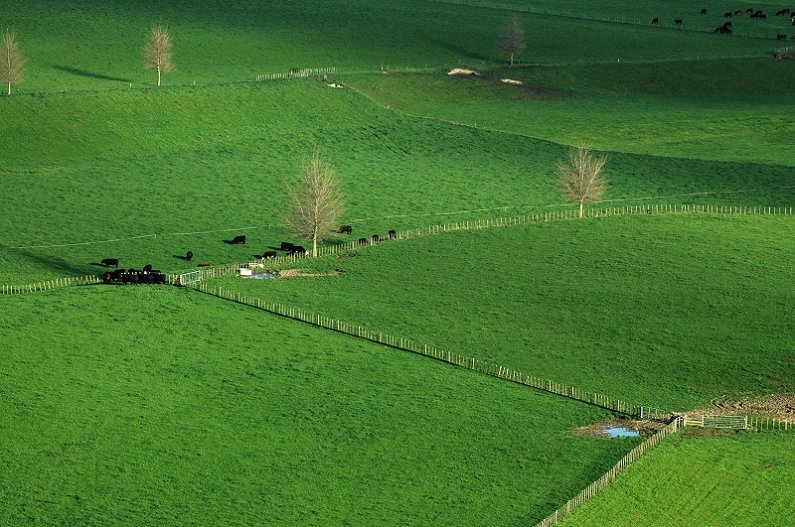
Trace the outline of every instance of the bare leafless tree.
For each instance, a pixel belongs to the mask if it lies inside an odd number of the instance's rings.
[[[171,36],[167,26],[160,24],[153,26],[150,32],[148,40],[143,49],[144,61],[146,69],[153,69],[157,71],[157,87],[161,86],[161,73],[167,73],[174,70],[172,44]]]
[[[12,84],[23,82],[23,76],[22,72],[25,62],[16,40],[16,34],[8,29],[3,32],[2,47],[0,50],[0,80],[7,85],[7,93],[11,96]]]
[[[579,204],[579,218],[584,216],[584,203],[600,201],[606,192],[606,180],[601,172],[607,160],[607,156],[594,156],[589,148],[584,146],[576,146],[570,148],[568,160],[559,162],[556,166],[558,177],[558,183],[560,187],[568,197]]]
[[[344,211],[344,202],[340,186],[334,169],[321,156],[318,150],[314,150],[310,158],[304,161],[301,172],[301,180],[290,192],[290,200],[289,209],[285,219],[296,235],[300,236],[312,242],[312,256],[317,256],[317,242],[330,234],[336,227],[337,222]]]
[[[510,55],[510,65],[514,66],[514,54],[522,52],[525,48],[524,32],[518,18],[515,14],[506,24],[503,31],[502,39],[499,45],[500,50]]]

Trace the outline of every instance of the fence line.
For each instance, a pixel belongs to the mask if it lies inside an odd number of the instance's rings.
[[[638,206],[600,207],[586,209],[585,217],[592,218],[646,214],[689,214],[694,213],[740,215],[795,215],[795,207],[756,207],[734,206],[700,205],[636,205]],[[469,220],[410,229],[396,233],[394,239],[398,240],[461,231],[478,230],[502,227],[525,225],[555,221],[576,219],[578,215],[576,210],[570,209],[561,211],[550,211],[518,216],[478,220]],[[310,257],[308,253],[282,256],[266,260],[233,264],[201,270],[199,280],[224,276],[235,273],[242,267],[259,267],[284,263],[291,263]],[[387,238],[375,243],[371,238],[366,238],[363,244],[358,240],[341,244],[318,247],[318,257],[333,255],[382,243],[391,240]],[[173,282],[180,285],[186,285],[190,282],[182,274]]]
[[[791,420],[760,416],[736,415],[705,415],[697,417],[691,417],[685,414],[683,418],[685,426],[691,426],[716,429],[732,429],[766,431],[795,431],[795,421]]]
[[[322,68],[315,68],[293,69],[287,73],[277,73],[256,75],[255,80],[258,81],[273,80],[295,78],[303,78],[337,73],[337,67],[324,67]]]
[[[35,292],[68,287],[93,284],[103,282],[100,276],[84,276],[82,277],[75,277],[61,278],[23,285],[4,285],[0,286],[0,294],[5,295],[9,295]]]
[[[584,402],[630,416],[669,420],[672,414],[667,412],[637,405],[601,394],[587,391],[550,380],[524,374],[515,369],[423,344],[407,338],[393,336],[321,315],[307,312],[299,309],[265,301],[261,298],[247,295],[199,282],[190,286],[195,289],[204,293],[250,306],[272,313],[320,327],[435,359],[444,362],[569,398]]]
[[[536,525],[536,527],[551,527],[557,525],[565,516],[578,507],[595,496],[599,492],[615,480],[618,475],[647,451],[658,444],[664,439],[677,432],[682,425],[682,418],[677,418],[656,434],[633,449],[606,473],[568,501],[562,506]]]

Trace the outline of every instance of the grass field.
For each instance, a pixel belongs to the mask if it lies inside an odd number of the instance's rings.
[[[3,26],[15,29],[27,62],[24,81],[0,99],[0,285],[101,272],[100,259],[119,258],[126,269],[150,263],[168,273],[192,268],[198,262],[244,262],[290,238],[282,222],[287,185],[297,178],[302,158],[318,146],[340,174],[354,237],[454,221],[570,208],[554,185],[554,166],[572,143],[584,142],[607,154],[608,194],[600,206],[681,203],[793,207],[793,61],[772,61],[776,33],[793,32],[787,18],[773,16],[782,6],[759,4],[768,21],[733,16],[735,35],[716,35],[726,4],[671,2],[506,0],[484,7],[420,0],[172,1],[34,1],[5,6]],[[183,290],[96,286],[0,298],[0,416],[0,525],[159,525],[178,522],[184,525],[532,525],[596,478],[635,444],[574,436],[571,429],[610,417],[602,411]],[[653,216],[565,222],[401,241],[351,253],[349,259],[307,261],[303,268],[344,271],[336,278],[217,282],[274,300],[642,404],[680,411],[718,399],[792,391],[795,332],[791,319],[793,243],[790,217]],[[788,509],[787,437],[677,438],[661,457],[664,467],[693,460],[691,476],[653,467],[629,493],[576,519],[612,525],[634,504],[680,503],[698,525],[724,525],[756,515],[770,524]],[[143,69],[140,51],[149,28],[160,20],[172,29],[176,68],[156,90],[154,73]],[[515,13],[525,29],[528,46],[512,69],[497,48],[502,26]],[[320,79],[254,82],[256,75],[335,66],[339,90]],[[718,489],[747,471],[749,501]],[[681,477],[706,506],[680,499],[667,483]],[[446,72],[461,65],[485,72],[485,79],[450,78]],[[223,243],[239,233],[250,238],[244,247]],[[505,77],[524,81],[523,89],[502,84]]]
[[[795,445],[795,437],[791,434],[744,434],[710,437],[676,437],[666,441],[634,464],[613,484],[561,523],[562,527],[633,526],[640,522],[651,527],[663,527],[673,525],[696,525],[706,527],[738,527],[750,525],[788,526],[795,508],[791,500],[774,489],[792,486],[795,472],[791,453]]]
[[[217,280],[213,283],[295,307],[511,367],[521,371],[645,405],[683,411],[720,396],[762,395],[790,389],[795,337],[789,306],[794,284],[790,265],[795,256],[789,241],[793,217],[733,217],[680,215],[590,219],[442,235],[392,242],[354,252],[346,259],[331,257],[289,265],[315,271],[342,270],[341,276],[250,281],[236,276]]]
[[[0,525],[254,525],[395,525],[457,525],[533,523],[604,471],[636,443],[635,439],[614,441],[573,435],[572,428],[609,419],[607,412],[400,352],[327,332],[189,291],[165,287],[113,288],[91,286],[24,297],[0,297],[4,355],[0,384],[3,425],[0,429]]]

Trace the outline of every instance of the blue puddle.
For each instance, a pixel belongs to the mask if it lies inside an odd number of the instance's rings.
[[[272,273],[266,272],[263,273],[253,274],[249,277],[255,279],[273,279],[277,278],[277,275]]]
[[[610,438],[625,437],[636,437],[640,435],[638,431],[623,427],[619,426],[607,426],[601,431],[605,434]]]

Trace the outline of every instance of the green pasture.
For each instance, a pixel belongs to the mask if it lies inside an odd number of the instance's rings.
[[[573,435],[573,428],[610,419],[608,412],[503,381],[322,330],[185,289],[166,287],[84,287],[33,295],[0,298],[0,324],[3,328],[3,358],[0,364],[0,414],[4,415],[0,435],[0,525],[455,525],[512,525],[536,522],[606,470],[636,444],[637,440],[610,440]]]
[[[709,527],[738,527],[751,525],[790,526],[795,507],[788,494],[775,490],[792,487],[795,470],[791,453],[795,447],[795,435],[784,433],[741,433],[716,437],[688,437],[686,431],[654,448],[637,461],[611,485],[564,520],[560,525],[564,527],[633,526],[639,523],[653,527],[688,524]]]
[[[568,207],[554,183],[554,164],[567,154],[564,146],[523,136],[403,115],[374,104],[352,90],[331,88],[320,82],[306,80],[196,88],[13,97],[0,101],[6,132],[0,140],[0,189],[6,197],[0,225],[2,283],[26,283],[61,276],[99,273],[96,263],[105,258],[119,258],[125,267],[142,267],[146,262],[170,273],[186,267],[177,257],[191,249],[200,262],[224,263],[250,260],[287,236],[282,224],[287,185],[297,178],[301,161],[316,144],[336,167],[345,193],[347,210],[341,221],[367,233],[429,225],[453,220],[505,216]],[[610,186],[605,206],[654,202],[673,203],[729,203],[739,205],[791,206],[795,192],[790,166],[744,162],[721,162],[612,153],[606,171]],[[236,234],[247,234],[251,243],[243,248],[222,243]]]
[[[792,390],[795,331],[791,315],[791,299],[795,284],[791,264],[795,257],[792,239],[793,217],[729,217],[695,215],[618,217],[554,222],[545,224],[445,234],[384,243],[342,255],[303,261],[288,266],[321,272],[342,271],[339,276],[258,280],[230,277],[213,281],[216,285],[344,321],[513,368],[531,374],[640,404],[681,412],[716,398],[777,393]]]

